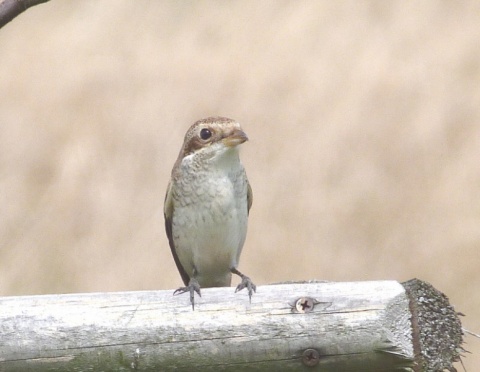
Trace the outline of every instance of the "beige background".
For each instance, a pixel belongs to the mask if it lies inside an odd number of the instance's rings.
[[[211,114],[237,118],[251,139],[242,147],[242,155],[254,192],[249,231],[240,268],[259,284],[311,278],[340,281],[422,278],[447,294],[458,310],[465,313],[464,326],[480,333],[480,2],[414,1],[393,2],[373,1],[305,1],[179,2],[82,0],[78,1],[53,1],[30,9],[0,31],[0,295],[163,289],[173,289],[182,284],[170,254],[163,226],[163,199],[169,175],[189,124]],[[480,341],[468,336],[466,368],[475,372],[480,364]]]

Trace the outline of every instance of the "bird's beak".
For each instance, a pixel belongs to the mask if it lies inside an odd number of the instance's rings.
[[[234,147],[243,143],[247,141],[248,139],[247,135],[243,131],[239,129],[236,129],[229,134],[229,135],[222,139],[222,141],[226,147]]]

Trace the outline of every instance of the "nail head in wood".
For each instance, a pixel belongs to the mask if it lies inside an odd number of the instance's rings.
[[[318,351],[314,349],[307,349],[303,352],[302,357],[302,361],[305,366],[311,367],[316,366],[319,362],[320,356]]]
[[[314,299],[309,297],[302,297],[297,300],[295,304],[295,308],[298,313],[307,313],[312,311],[314,307],[315,303]]]

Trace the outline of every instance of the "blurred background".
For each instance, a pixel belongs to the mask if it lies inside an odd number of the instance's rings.
[[[251,140],[242,146],[242,156],[254,193],[247,240],[239,268],[259,285],[286,280],[318,279],[336,281],[424,279],[446,294],[457,309],[467,315],[462,322],[469,331],[480,331],[480,4],[475,1],[332,2],[327,1],[200,1],[86,0],[74,2],[53,1],[31,8],[0,30],[0,296],[75,292],[174,289],[182,284],[172,258],[164,230],[163,201],[170,173],[188,127],[196,120],[217,114],[239,120]],[[467,336],[465,367],[472,372],[480,363],[480,341]]]

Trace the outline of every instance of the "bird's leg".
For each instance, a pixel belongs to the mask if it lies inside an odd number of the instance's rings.
[[[242,280],[240,284],[236,287],[235,293],[245,288],[247,288],[250,301],[251,303],[251,299],[253,292],[256,292],[256,286],[249,277],[243,274],[235,268],[231,268],[230,271],[234,274],[239,275]]]
[[[192,306],[192,310],[194,310],[194,294],[195,292],[201,297],[200,285],[195,277],[197,273],[195,269],[194,268],[193,274],[189,281],[189,284],[185,287],[181,287],[174,291],[173,295],[184,294],[182,293],[189,292],[190,294],[190,301]]]

